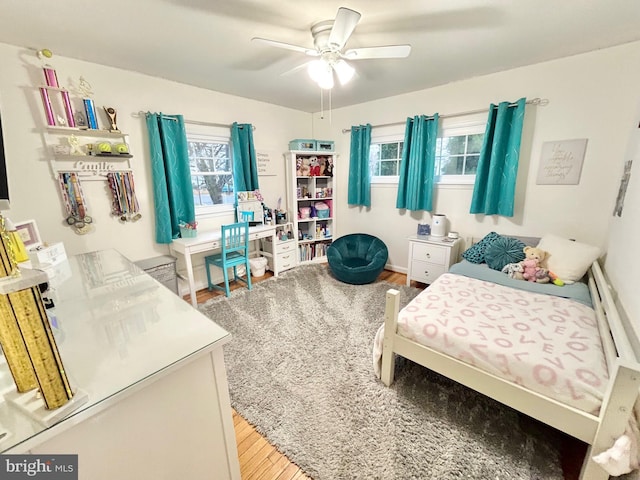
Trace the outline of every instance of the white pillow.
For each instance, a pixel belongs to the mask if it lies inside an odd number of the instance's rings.
[[[581,279],[595,260],[601,255],[601,250],[597,247],[586,244],[573,241],[551,234],[548,234],[542,237],[537,247],[549,253],[546,263],[548,269],[564,281],[577,281]]]

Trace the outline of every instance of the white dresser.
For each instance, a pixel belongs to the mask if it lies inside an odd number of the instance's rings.
[[[438,277],[449,270],[450,266],[458,261],[458,253],[461,240],[448,241],[447,237],[436,237],[430,236],[414,235],[409,238],[408,268],[407,277],[407,284],[409,286],[412,280],[427,284],[431,283]]]
[[[261,240],[261,251],[267,254],[268,266],[269,270],[279,273],[297,266],[297,244],[295,238],[293,238],[293,223],[288,223],[276,225],[276,235],[273,237],[268,237]],[[290,234],[286,240],[280,240],[280,234],[284,232]]]

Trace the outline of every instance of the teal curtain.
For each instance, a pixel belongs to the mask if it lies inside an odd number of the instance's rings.
[[[173,239],[178,238],[180,233],[179,224],[183,222],[195,222],[195,211],[184,119],[181,115],[172,115],[154,114],[148,113],[146,117],[150,146],[153,187],[155,207],[156,242],[162,244],[171,243]]]
[[[526,99],[522,98],[513,104],[509,102],[501,102],[498,106],[491,104],[489,110],[487,125],[478,164],[470,212],[488,215],[499,215],[507,217],[512,217],[514,213],[515,190],[521,140],[525,109]]]
[[[401,161],[396,208],[412,210],[412,211],[421,210],[431,211],[434,181],[436,144],[437,140],[439,116],[436,112],[431,118],[423,115],[407,118],[405,130],[404,144]]]
[[[369,154],[371,141],[371,124],[366,125],[352,126],[351,131],[350,156],[348,188],[348,204],[371,207]]]
[[[236,192],[259,190],[257,163],[253,138],[253,128],[251,124],[240,124],[233,122],[231,129],[231,141],[232,147],[233,169],[234,187]]]

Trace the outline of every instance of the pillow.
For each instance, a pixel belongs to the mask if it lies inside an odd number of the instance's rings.
[[[519,262],[525,259],[525,254],[523,250],[525,246],[525,243],[515,238],[501,236],[488,245],[485,251],[485,261],[489,267],[495,270],[501,271],[505,265]]]
[[[501,236],[495,232],[490,232],[481,240],[477,243],[473,245],[462,253],[462,257],[469,262],[478,264],[485,262],[485,251],[487,247],[497,239]]]
[[[582,243],[573,241],[551,234],[543,236],[537,247],[550,253],[546,260],[546,267],[563,281],[579,281],[585,274],[591,265],[601,254],[601,250],[597,247]]]

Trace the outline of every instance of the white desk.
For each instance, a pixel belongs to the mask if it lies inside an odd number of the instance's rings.
[[[206,480],[210,479],[241,480],[222,346],[232,339],[230,334],[200,313],[114,250],[105,250],[71,257],[63,263],[69,275],[56,276],[54,297],[56,305],[53,311],[57,318],[53,331],[71,386],[87,392],[88,401],[49,429],[0,399],[0,425],[10,432],[0,440],[0,453],[78,454],[80,480],[102,480],[175,479]],[[0,392],[15,391],[7,366],[0,361]]]
[[[197,237],[191,238],[176,239],[170,245],[171,254],[180,254],[184,259],[189,287],[191,302],[194,307],[197,307],[195,283],[192,261],[192,256],[195,254],[221,249],[221,230],[215,231],[198,231]],[[249,227],[249,240],[251,241],[263,238],[271,237],[274,244],[277,240],[276,235],[276,225],[261,225],[257,226]],[[274,270],[274,276],[279,276],[277,266]],[[271,255],[267,252],[261,252],[266,256]]]

